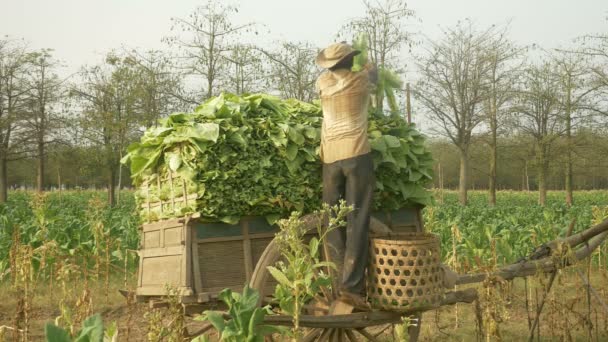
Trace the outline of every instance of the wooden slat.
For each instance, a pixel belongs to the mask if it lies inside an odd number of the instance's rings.
[[[191,234],[191,245],[192,261],[193,283],[195,291],[199,296],[203,289],[202,286],[202,282],[200,266],[199,260],[198,245],[196,238],[196,234],[193,228],[192,221],[188,221],[186,228]]]
[[[187,187],[185,179],[182,179],[182,185],[183,197],[186,207],[188,204],[188,200]],[[195,193],[194,195],[196,195]]]
[[[169,176],[170,189],[171,197],[172,211],[175,212],[175,197],[173,181],[173,173],[171,172],[170,171]]]
[[[249,220],[242,220],[243,241],[243,245],[244,259],[245,267],[246,281],[249,282],[251,278],[253,270],[252,252],[250,236],[249,235]]]
[[[160,197],[161,189],[161,184],[160,177],[157,177],[157,184],[159,197]],[[161,200],[160,205],[161,203],[160,208],[160,212],[162,215],[163,211],[163,203]]]
[[[147,208],[151,209],[153,208],[160,207],[162,203],[163,205],[167,205],[173,202],[178,203],[185,202],[186,206],[189,199],[190,200],[196,200],[198,196],[197,194],[189,194],[189,195],[171,198],[173,199],[169,201],[148,202],[141,205],[141,209]]]
[[[170,247],[166,247],[149,249],[145,249],[140,251],[140,259],[152,257],[156,257],[176,255],[183,255],[185,247],[183,246],[174,246]]]
[[[182,225],[183,218],[176,218],[175,219],[171,219],[159,221],[148,223],[142,225],[142,229],[144,232],[148,231],[157,230],[165,228],[171,228],[183,226]]]
[[[187,222],[184,221],[182,231],[182,242],[184,246],[183,252],[185,255],[183,259],[183,270],[182,274],[181,283],[186,286],[191,287],[193,286],[192,278],[193,274],[192,250],[192,245],[191,230],[189,230]]]
[[[136,295],[145,296],[162,296],[166,295],[166,289],[164,285],[154,285],[152,286],[144,286],[136,288]],[[190,296],[194,295],[194,291],[189,287],[178,287],[178,290],[181,296]]]
[[[208,243],[219,242],[234,241],[238,241],[243,240],[244,236],[240,235],[239,236],[219,237],[214,238],[198,239],[198,243]],[[248,236],[251,240],[256,239],[273,238],[275,235],[275,233],[260,233],[256,234],[252,234]]]

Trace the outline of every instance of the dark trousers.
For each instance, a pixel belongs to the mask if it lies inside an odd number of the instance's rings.
[[[348,205],[352,206],[354,210],[348,214],[346,227],[340,227],[329,232],[326,238],[326,242],[330,260],[335,263],[338,269],[339,289],[358,294],[365,291],[365,271],[368,261],[370,211],[375,183],[373,164],[371,153],[359,156],[323,165],[323,201],[333,206],[338,203],[340,199],[345,199]]]

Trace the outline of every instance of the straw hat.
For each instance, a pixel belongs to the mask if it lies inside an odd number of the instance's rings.
[[[359,54],[360,50],[356,50],[348,44],[344,43],[335,43],[330,45],[319,53],[316,59],[316,63],[320,66],[327,69],[332,67],[339,63],[340,61],[349,56],[353,56]]]

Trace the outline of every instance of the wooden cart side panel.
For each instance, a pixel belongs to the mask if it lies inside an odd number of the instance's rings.
[[[187,228],[186,220],[182,218],[149,223],[142,226],[142,245],[139,253],[140,259],[139,263],[138,286],[136,293],[141,296],[161,296],[166,294],[166,285],[176,287],[183,296],[193,296],[192,271],[192,239],[191,234]]]

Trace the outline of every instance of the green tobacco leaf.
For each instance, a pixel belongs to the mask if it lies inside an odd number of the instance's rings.
[[[286,152],[287,160],[291,161],[295,160],[296,157],[298,152],[298,146],[294,144],[291,143],[287,145]]]
[[[398,138],[394,136],[390,135],[385,135],[383,136],[385,143],[386,141],[386,145],[391,148],[396,148],[400,147],[401,144]]]
[[[104,327],[102,318],[100,314],[95,314],[95,315],[88,317],[82,324],[83,327],[78,336],[74,341],[77,342],[103,342],[104,334]]]
[[[173,171],[177,171],[181,165],[182,163],[182,159],[180,154],[178,153],[173,153],[169,155],[169,168]]]
[[[236,95],[224,93],[207,101],[191,113],[179,113],[160,121],[159,125],[146,131],[140,142],[130,145],[124,161],[129,162],[134,183],[139,189],[138,203],[143,217],[166,218],[197,212],[207,221],[236,224],[242,216],[264,216],[272,223],[287,216],[294,210],[310,213],[321,205],[321,163],[318,155],[322,114],[319,106],[294,100],[282,100],[266,94]],[[412,205],[412,201],[427,197],[403,195],[402,188],[393,181],[397,179],[424,187],[431,182],[433,162],[422,136],[399,116],[392,117],[370,113],[368,134],[372,151],[377,186],[373,201],[374,209],[393,210]],[[186,180],[188,194],[196,194],[197,199],[189,202],[186,210],[177,207],[175,211],[148,213],[142,204],[171,198],[171,190],[167,183],[156,190],[157,178],[166,179],[171,171],[178,173],[174,186]],[[382,192],[390,190],[390,197]]]
[[[205,311],[203,314],[203,320],[208,320],[214,327],[218,332],[220,332],[224,331],[225,327],[225,322],[221,312],[215,311]]]
[[[67,331],[51,323],[46,323],[44,328],[45,332],[45,337],[47,342],[72,342],[72,339]]]

